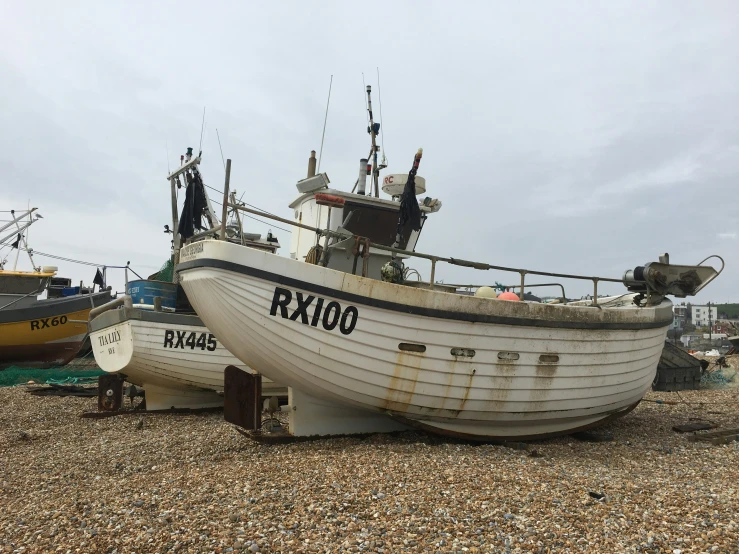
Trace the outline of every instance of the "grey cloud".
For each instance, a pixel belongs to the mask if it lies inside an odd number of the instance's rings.
[[[362,77],[372,86],[377,117],[380,105],[375,67],[381,67],[383,133],[390,172],[407,172],[417,147],[425,148],[420,173],[428,179],[428,194],[441,198],[445,207],[429,220],[418,249],[505,265],[614,276],[667,250],[676,261],[695,262],[715,251],[726,256],[727,271],[700,299],[725,298],[735,293],[739,275],[736,241],[727,236],[739,229],[734,199],[739,168],[739,79],[739,14],[731,1],[698,5],[690,2],[513,4],[478,2],[377,3],[372,10],[346,3],[203,4],[184,2],[141,5],[79,4],[10,4],[0,25],[0,126],[0,197],[32,198],[48,212],[63,205],[83,216],[117,206],[136,224],[158,229],[170,219],[164,145],[168,145],[172,165],[188,145],[198,149],[202,108],[207,105],[203,169],[207,184],[221,189],[224,170],[214,130],[219,129],[225,156],[234,159],[232,183],[246,201],[287,218],[295,182],[305,175],[309,151],[319,150],[329,76],[334,78],[322,166],[339,189],[352,187],[358,160],[369,152]],[[152,238],[146,254],[126,236],[115,238],[116,258],[166,257],[166,236]],[[474,281],[502,277],[446,267],[440,275],[448,281]],[[286,254],[290,234],[276,230]],[[70,244],[68,255],[85,255],[84,249]],[[259,232],[270,226],[251,222]],[[100,240],[83,232],[81,240]]]

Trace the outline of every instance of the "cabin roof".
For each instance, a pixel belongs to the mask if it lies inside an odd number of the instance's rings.
[[[399,210],[400,206],[399,202],[388,199],[375,197],[368,195],[361,195],[329,188],[327,188],[305,193],[298,196],[288,207],[295,209],[307,200],[315,196],[316,193],[319,193],[332,195],[363,204],[379,206]],[[428,206],[419,205],[421,211],[427,213],[432,211]]]
[[[18,271],[0,270],[0,277],[10,276],[19,277],[37,278],[42,277],[52,277],[56,275],[56,272],[30,271]]]

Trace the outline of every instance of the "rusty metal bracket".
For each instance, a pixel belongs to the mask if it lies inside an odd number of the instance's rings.
[[[224,373],[224,420],[247,430],[255,431],[261,429],[261,412],[262,380],[260,374],[253,374],[246,372],[235,366],[227,366]]]

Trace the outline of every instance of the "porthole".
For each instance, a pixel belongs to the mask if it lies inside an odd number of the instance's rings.
[[[475,356],[475,350],[467,348],[451,348],[451,355],[455,357],[466,357],[471,358]]]
[[[426,352],[426,346],[421,344],[405,343],[400,343],[398,346],[399,350],[404,351],[422,353]]]

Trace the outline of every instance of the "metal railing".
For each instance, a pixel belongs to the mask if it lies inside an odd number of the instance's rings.
[[[107,311],[123,306],[126,308],[133,308],[132,299],[130,295],[124,295],[100,306],[94,308],[89,312],[88,321],[91,321],[98,316]]]
[[[363,241],[369,247],[379,250],[410,257],[425,259],[431,261],[431,269],[429,283],[429,288],[433,289],[437,262],[443,262],[462,267],[468,267],[479,270],[495,270],[520,274],[520,284],[511,287],[520,288],[519,296],[523,301],[526,285],[525,280],[527,275],[534,275],[568,279],[584,280],[593,282],[593,307],[598,305],[598,282],[605,282],[622,283],[621,279],[592,276],[586,276],[533,270],[495,265],[449,257],[436,256],[413,251],[404,250],[370,242],[368,239],[354,235],[347,231],[342,233],[314,227],[238,205],[231,204],[225,196],[224,205],[232,208],[314,232],[319,236],[330,237],[344,240],[355,237]],[[366,277],[366,269],[363,269],[363,276]],[[563,294],[564,298],[564,287],[562,287]]]

